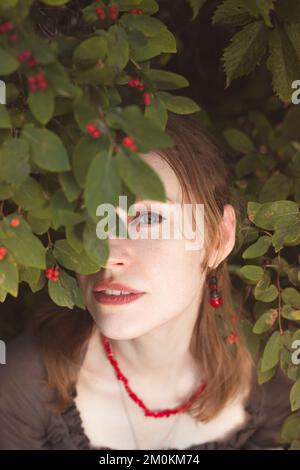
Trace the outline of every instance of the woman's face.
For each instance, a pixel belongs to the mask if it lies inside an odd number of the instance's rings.
[[[130,339],[138,337],[171,321],[181,316],[187,321],[193,322],[197,317],[204,277],[200,267],[204,249],[187,249],[187,239],[172,236],[172,230],[170,239],[165,239],[161,236],[155,239],[150,239],[150,228],[158,227],[160,220],[162,225],[171,222],[170,227],[172,228],[175,220],[173,211],[176,203],[181,204],[182,193],[178,179],[169,165],[157,154],[149,153],[141,156],[159,175],[165,186],[167,196],[173,203],[169,202],[163,203],[156,201],[147,202],[136,199],[136,216],[127,216],[124,211],[117,211],[121,218],[127,217],[128,230],[131,234],[131,227],[143,234],[135,239],[109,238],[110,253],[106,266],[97,273],[90,275],[77,274],[77,278],[84,297],[86,306],[103,334],[113,339]],[[136,290],[144,292],[142,296],[132,302],[119,305],[103,304],[96,301],[93,291],[95,284],[105,281],[123,283]],[[152,215],[146,212],[150,210],[150,203]],[[159,214],[166,219],[160,218]]]

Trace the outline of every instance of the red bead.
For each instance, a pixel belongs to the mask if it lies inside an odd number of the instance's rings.
[[[209,289],[212,290],[217,290],[218,287],[217,284],[209,284]]]
[[[219,307],[222,303],[222,298],[220,297],[218,298],[211,298],[210,300],[210,304],[214,307]]]
[[[110,353],[112,353],[108,340],[104,335],[101,335],[102,342],[103,344],[109,360],[113,366],[116,372],[118,378],[123,381],[126,390],[128,394],[144,411],[145,416],[149,416],[157,418],[160,417],[168,417],[172,414],[176,414],[189,408],[196,397],[200,396],[206,388],[206,384],[207,383],[203,382],[198,389],[190,399],[184,404],[172,410],[168,409],[159,411],[153,411],[149,410],[143,402],[131,389],[128,383],[128,380],[120,371],[116,360],[114,360],[110,357]]]

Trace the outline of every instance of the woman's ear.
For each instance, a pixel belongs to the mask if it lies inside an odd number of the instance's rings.
[[[209,263],[209,268],[215,268],[229,255],[233,248],[235,244],[236,238],[236,215],[234,207],[229,204],[224,205],[223,218],[221,229],[221,242],[220,247],[215,254],[214,260]]]

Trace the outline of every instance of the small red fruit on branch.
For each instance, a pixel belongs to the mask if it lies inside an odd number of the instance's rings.
[[[6,247],[2,246],[0,246],[0,260],[2,260],[6,257],[7,253],[7,251]]]
[[[128,148],[134,152],[137,152],[137,147],[135,142],[132,136],[127,136],[123,138],[122,143],[126,148]]]
[[[59,269],[55,268],[48,268],[45,272],[45,277],[50,280],[54,282],[56,282],[58,280],[60,273]]]
[[[95,124],[90,122],[91,123],[88,123],[86,127],[87,129],[88,134],[95,139],[99,138],[101,135],[101,131],[97,128]]]

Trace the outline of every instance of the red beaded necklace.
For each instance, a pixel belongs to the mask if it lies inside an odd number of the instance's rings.
[[[145,416],[151,416],[156,418],[161,417],[168,417],[177,413],[186,411],[192,404],[204,391],[206,387],[206,382],[202,382],[200,386],[188,401],[182,405],[176,408],[163,410],[159,411],[151,411],[137,395],[133,392],[128,383],[128,379],[124,376],[120,370],[117,362],[114,356],[107,337],[102,334],[101,335],[102,342],[108,358],[115,370],[118,380],[122,380],[123,383],[128,394],[135,403],[136,403],[144,410]]]

